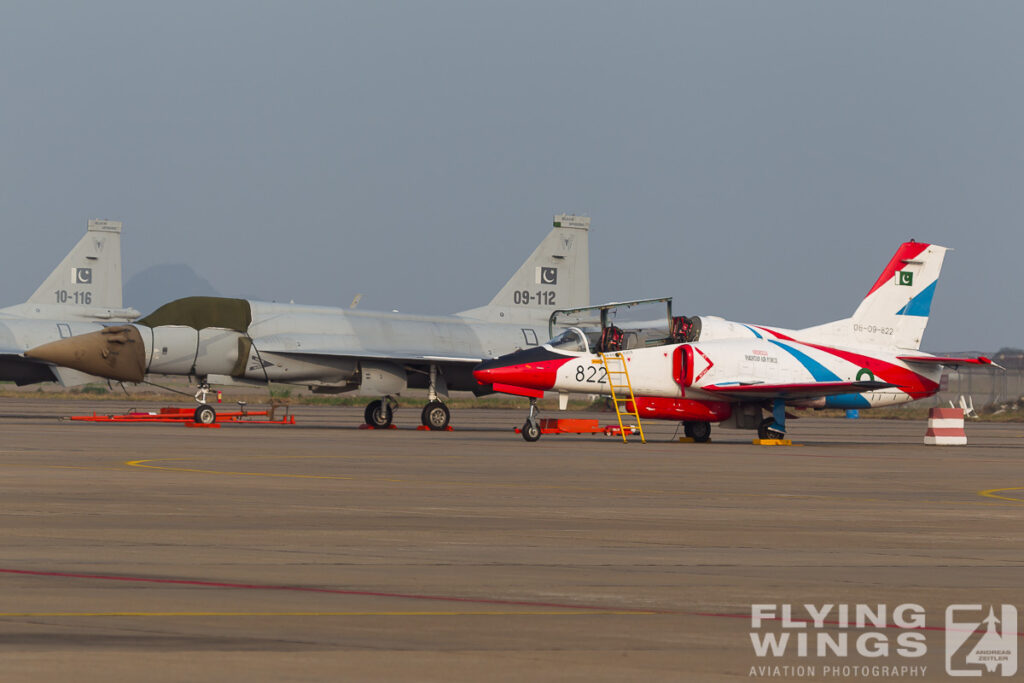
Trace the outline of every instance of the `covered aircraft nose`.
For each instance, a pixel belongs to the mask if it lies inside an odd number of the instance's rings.
[[[26,357],[58,365],[101,377],[122,381],[141,382],[144,377],[146,364],[144,343],[138,328],[129,325],[107,327],[100,331],[74,336],[45,344],[25,352]]]
[[[557,369],[573,358],[555,352],[547,348],[541,347],[518,351],[480,364],[474,368],[474,375],[479,383],[495,385],[496,390],[501,391],[500,385],[541,390],[551,389],[557,380]]]

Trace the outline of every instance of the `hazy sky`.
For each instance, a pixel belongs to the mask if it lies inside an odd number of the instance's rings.
[[[590,214],[593,300],[673,295],[678,310],[797,328],[849,315],[900,242],[911,237],[955,248],[946,261],[924,347],[944,350],[1024,345],[1021,256],[1024,252],[1024,3],[1014,2],[461,2],[15,2],[0,4],[0,295],[3,305],[24,300],[82,233],[90,216],[123,220],[126,277],[155,264],[187,262],[225,295],[343,305],[363,291],[362,308],[443,314],[485,304],[550,228],[551,214],[564,211]]]

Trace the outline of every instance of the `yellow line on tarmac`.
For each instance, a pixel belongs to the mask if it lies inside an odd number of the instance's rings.
[[[643,616],[660,614],[658,612],[630,610],[589,610],[585,611],[361,611],[339,612],[144,612],[16,612],[0,613],[0,618],[88,617],[343,617],[378,616],[387,617],[440,616],[570,616],[605,615]]]
[[[1011,488],[1002,488],[983,490],[978,492],[978,495],[985,497],[990,498],[1014,502],[1020,503],[1024,503],[1024,497],[1014,497],[998,494],[1008,492],[1020,492],[1021,495],[1024,496],[1024,487],[1015,487]]]
[[[0,464],[3,467],[17,467],[34,468],[57,469],[85,470],[90,471],[124,471],[124,467],[96,466],[53,465],[36,463],[15,463],[5,462]]]
[[[157,462],[157,460],[147,459],[128,461],[124,464],[130,467],[135,467],[168,471],[192,473],[213,474],[237,476],[277,477],[284,478],[340,480],[356,480],[356,477],[328,475],[314,475],[279,473],[249,472],[221,471],[190,468],[170,467],[146,464],[147,463]],[[404,480],[382,479],[384,481],[402,482]]]
[[[420,485],[436,485],[478,488],[493,488],[593,492],[693,496],[706,496],[716,498],[738,497],[743,498],[770,498],[788,500],[816,500],[858,502],[891,503],[903,504],[908,501],[897,501],[884,498],[828,495],[801,493],[756,493],[651,489],[568,486],[503,482],[467,482],[443,480],[419,480],[378,477],[367,477],[256,472],[226,471],[156,465],[149,463],[189,460],[193,458],[162,458],[125,461],[125,466],[163,471],[234,476],[251,476],[256,477],[381,482]],[[929,503],[941,505],[998,506],[1004,503],[970,500],[917,500],[915,504]],[[1003,500],[1014,502],[1024,502],[1018,499],[1003,498]],[[986,496],[990,498],[1001,498],[998,496]]]

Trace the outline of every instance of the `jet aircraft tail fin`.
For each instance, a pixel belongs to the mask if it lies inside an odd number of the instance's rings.
[[[124,312],[122,305],[121,222],[104,220],[89,220],[86,234],[51,273],[25,304],[44,305],[52,314],[54,305],[65,310],[66,314],[59,317],[112,317]]]
[[[588,241],[590,218],[564,214],[555,215],[552,230],[492,300],[485,306],[461,312],[456,315],[483,320],[504,322],[521,321],[546,322],[553,310],[587,306],[590,302],[589,261],[589,248]]]
[[[842,335],[855,340],[860,344],[907,349],[918,349],[929,318],[932,301],[947,248],[941,246],[911,241],[901,244],[851,318],[808,329],[804,332],[820,335]]]

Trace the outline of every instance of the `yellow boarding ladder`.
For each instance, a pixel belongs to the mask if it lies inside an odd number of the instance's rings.
[[[621,352],[613,353],[600,353],[600,361],[594,360],[595,364],[603,364],[613,403],[617,416],[623,441],[627,442],[626,426],[623,422],[623,415],[635,417],[637,427],[642,443],[646,443],[637,409],[636,403],[628,373],[627,361]],[[619,390],[628,390],[628,399],[625,392],[621,398],[618,394]],[[631,404],[633,411],[625,409]]]

